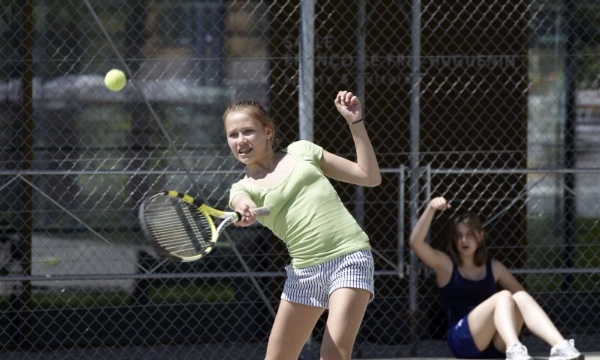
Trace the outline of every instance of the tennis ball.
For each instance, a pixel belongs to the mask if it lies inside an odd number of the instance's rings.
[[[105,85],[109,90],[114,91],[119,91],[125,86],[126,82],[126,77],[124,72],[118,69],[113,69],[108,71],[105,77],[104,81]]]
[[[56,257],[52,256],[43,260],[43,264],[49,266],[55,266],[59,264],[60,262]]]

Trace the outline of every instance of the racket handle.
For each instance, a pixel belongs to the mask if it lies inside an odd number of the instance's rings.
[[[255,208],[254,211],[257,217],[259,217],[268,216],[270,213],[270,208],[267,206],[262,206],[264,207]]]

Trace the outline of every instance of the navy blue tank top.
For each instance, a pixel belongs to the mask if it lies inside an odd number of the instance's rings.
[[[497,286],[493,274],[491,264],[493,260],[489,259],[486,262],[486,277],[480,280],[469,280],[464,278],[460,273],[456,264],[454,265],[450,281],[446,286],[439,288],[440,296],[448,322],[448,327],[451,327],[478,305],[497,292]]]

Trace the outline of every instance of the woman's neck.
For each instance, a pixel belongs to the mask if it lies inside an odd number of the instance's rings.
[[[462,263],[461,267],[469,268],[473,267],[477,267],[475,264],[474,257],[464,257],[462,258],[461,259]]]
[[[258,179],[263,178],[268,174],[273,172],[280,158],[273,152],[268,152],[263,159],[252,164],[248,164],[246,167],[246,172],[247,176],[254,179]]]

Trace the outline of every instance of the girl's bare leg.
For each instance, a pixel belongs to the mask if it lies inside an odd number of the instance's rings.
[[[513,298],[524,319],[525,324],[532,333],[550,345],[550,346],[554,346],[565,339],[564,338],[557,329],[546,313],[535,300],[531,295],[524,291],[520,291],[513,294]]]
[[[520,341],[518,335],[523,326],[523,319],[515,304],[512,295],[509,291],[504,290],[495,294],[483,302],[470,312],[468,319],[469,325],[475,344],[479,350],[483,350],[489,346],[490,342],[493,342],[496,348],[501,351],[505,351],[510,346]]]
[[[329,301],[329,312],[325,331],[321,348],[321,360],[350,360],[354,343],[364,317],[367,306],[372,293],[362,289],[346,288],[342,288],[334,291],[331,295]]]
[[[279,307],[269,338],[265,360],[297,360],[306,341],[324,310],[323,308],[294,303],[282,300]]]

